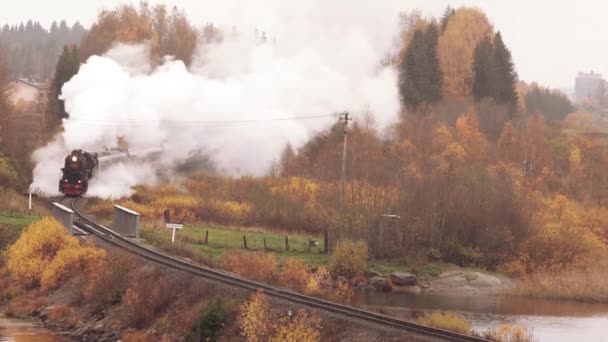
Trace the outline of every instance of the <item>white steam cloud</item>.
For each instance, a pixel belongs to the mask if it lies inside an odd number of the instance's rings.
[[[89,195],[116,198],[131,195],[133,185],[156,182],[154,168],[169,168],[200,152],[208,154],[220,169],[231,174],[263,174],[288,141],[297,146],[303,144],[314,132],[327,127],[338,118],[332,117],[318,119],[251,122],[245,121],[323,115],[349,110],[355,117],[371,113],[381,128],[396,120],[399,110],[396,70],[382,65],[382,58],[395,49],[395,37],[398,33],[398,9],[392,1],[360,4],[353,2],[346,7],[316,0],[297,4],[278,2],[263,5],[267,42],[262,44],[247,24],[234,23],[239,31],[235,36],[228,27],[222,43],[201,46],[189,70],[183,64],[168,57],[162,65],[154,69],[147,63],[148,48],[145,44],[133,46],[117,45],[103,56],[92,56],[61,91],[70,118],[63,121],[64,131],[54,141],[33,153],[35,162],[33,190],[52,195],[56,195],[63,160],[70,151],[78,148],[93,152],[114,147],[119,137],[123,138],[132,150],[162,147],[164,151],[159,163],[120,164],[105,171],[90,183]],[[232,0],[228,1],[225,14],[235,8]]]

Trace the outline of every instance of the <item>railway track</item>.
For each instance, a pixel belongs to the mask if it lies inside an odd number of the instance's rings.
[[[95,236],[105,242],[135,254],[147,260],[175,269],[183,271],[195,276],[204,278],[251,291],[262,289],[267,295],[302,305],[334,313],[340,315],[382,325],[425,336],[447,341],[473,341],[477,342],[488,341],[481,338],[460,334],[399,319],[351,306],[340,304],[317,298],[304,295],[297,292],[238,277],[233,274],[191,263],[167,254],[153,250],[120,235],[109,228],[95,222],[86,216],[83,209],[84,202],[82,198],[64,200],[70,206],[77,216],[74,223],[78,228]]]

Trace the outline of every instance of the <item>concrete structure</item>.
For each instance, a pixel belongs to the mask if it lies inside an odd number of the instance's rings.
[[[52,212],[54,217],[62,223],[67,230],[71,233],[73,233],[74,211],[57,202],[54,202]]]
[[[131,237],[139,238],[139,230],[138,228],[139,224],[140,214],[127,208],[115,204],[114,216],[113,229],[118,233],[124,236]]]
[[[581,103],[586,100],[594,102],[597,95],[598,88],[600,83],[604,81],[601,74],[595,73],[592,71],[589,73],[579,73],[576,79],[575,84],[575,95],[574,99],[576,103]]]
[[[14,104],[18,103],[20,100],[26,102],[36,102],[40,94],[46,91],[47,87],[46,84],[33,79],[23,78],[16,78],[11,84],[10,89],[11,87],[10,101]]]

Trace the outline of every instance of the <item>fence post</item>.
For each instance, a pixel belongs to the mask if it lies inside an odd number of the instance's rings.
[[[329,245],[328,236],[328,232],[326,229],[324,232],[324,254],[328,254]]]
[[[248,249],[246,237],[247,236],[243,235],[244,248],[247,249]]]
[[[266,239],[264,237],[263,241],[264,245],[264,250],[268,250],[267,249]]]
[[[205,235],[204,243],[205,245],[208,244],[208,230],[206,230]]]
[[[288,252],[289,248],[288,236],[285,236],[285,247]]]
[[[312,239],[310,238],[309,237],[308,244],[308,252],[312,251],[311,250]]]

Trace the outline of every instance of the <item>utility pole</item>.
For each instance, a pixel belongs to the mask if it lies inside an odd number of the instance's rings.
[[[342,167],[341,174],[340,202],[341,209],[345,209],[345,191],[346,165],[347,153],[348,131],[348,121],[353,119],[349,117],[349,112],[345,112],[340,115],[340,120],[344,120],[343,141]]]

